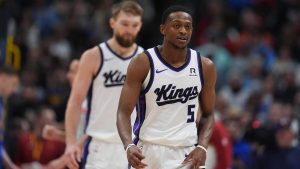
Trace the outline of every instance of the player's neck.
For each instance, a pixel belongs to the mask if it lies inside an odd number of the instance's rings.
[[[135,43],[129,47],[124,47],[119,44],[116,40],[117,39],[112,38],[107,41],[107,42],[109,46],[113,51],[119,55],[124,58],[131,56],[136,49],[137,45]]]
[[[186,60],[187,50],[187,48],[183,48],[183,49],[171,47],[172,46],[164,44],[158,48],[162,57],[169,63],[173,65],[174,64],[178,64],[180,65],[181,63],[184,64]]]

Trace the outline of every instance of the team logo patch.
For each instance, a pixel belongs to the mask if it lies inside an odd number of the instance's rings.
[[[185,103],[189,100],[196,99],[199,93],[197,86],[195,86],[184,88],[176,88],[176,86],[172,84],[167,84],[169,85],[163,85],[162,87],[158,88],[155,89],[154,92],[157,96],[156,102],[158,106],[162,106],[167,104],[171,104],[179,102],[181,103]]]
[[[126,75],[124,74],[121,73],[123,72],[116,70],[110,70],[109,72],[105,72],[103,75],[104,79],[105,77],[104,85],[105,87],[109,87],[120,86],[124,85],[125,79],[126,79]]]

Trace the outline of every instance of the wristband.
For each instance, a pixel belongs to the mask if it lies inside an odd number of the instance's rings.
[[[200,145],[197,145],[196,148],[199,148],[203,150],[207,153],[207,149],[204,147]]]
[[[128,144],[125,150],[126,153],[130,147],[135,146],[135,144],[131,143],[132,144]]]

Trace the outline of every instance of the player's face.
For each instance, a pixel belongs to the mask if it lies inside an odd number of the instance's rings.
[[[135,40],[141,28],[142,23],[141,20],[141,16],[130,14],[132,13],[126,13],[122,11],[120,11],[120,12],[116,18],[111,18],[110,23],[111,26],[113,30],[114,36],[119,44],[123,47],[129,47],[135,43]]]
[[[7,75],[4,75],[3,86],[4,84],[3,89],[4,89],[3,91],[4,93],[2,94],[6,97],[7,97],[14,93],[14,91],[15,93],[19,84],[19,78],[15,75],[11,76]]]
[[[167,19],[166,23],[161,25],[160,28],[161,32],[164,36],[164,38],[167,43],[171,43],[174,47],[179,48],[186,48],[190,40],[192,33],[193,29],[192,24],[192,19],[190,15],[188,13],[179,11],[180,12],[177,12],[171,13]]]

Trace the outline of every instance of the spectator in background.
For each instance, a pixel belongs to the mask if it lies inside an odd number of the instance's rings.
[[[296,94],[295,99],[293,103],[294,103],[294,108],[293,109],[295,110],[293,110],[297,119],[300,120],[300,90],[298,90]],[[300,139],[300,134],[299,137]]]
[[[213,61],[216,66],[218,77],[217,85],[217,89],[219,89],[223,84],[223,82],[227,80],[229,71],[231,66],[232,66],[232,57],[230,53],[222,46],[221,45],[216,39],[221,38],[216,36],[218,35],[211,35],[215,37],[211,37],[209,42],[201,46],[197,47],[196,51],[200,52],[201,55],[209,58]]]
[[[243,81],[242,77],[243,77],[241,73],[236,70],[234,70],[230,73],[229,78],[229,82],[221,88],[220,93],[219,91],[219,96],[223,98],[229,105],[240,108],[241,110],[245,108],[246,102],[248,99],[250,95],[250,91],[246,89],[243,85]]]
[[[296,67],[296,63],[292,60],[291,56],[291,52],[289,48],[286,46],[281,46],[278,52],[278,58],[275,62],[272,67],[272,75],[273,73],[276,79],[277,77],[277,79],[285,73],[285,71],[291,69],[289,68],[294,68]]]
[[[55,126],[51,125],[46,125],[43,129],[43,138],[50,140],[56,140],[61,142],[65,142],[65,132]],[[82,105],[82,109],[80,119],[79,126],[77,132],[77,138],[82,148],[83,143],[86,138],[86,136],[84,136],[85,125],[86,121],[87,105],[87,100],[85,100]],[[73,60],[72,60],[70,64],[68,73],[67,74],[67,78],[71,87],[72,87],[74,79],[78,71],[79,61],[80,60],[75,59]]]
[[[245,131],[245,127],[242,123],[242,119],[243,117],[242,113],[240,109],[236,107],[231,107],[227,110],[226,117],[224,117],[224,123],[227,130],[232,141],[233,151],[232,150],[233,161],[232,168],[235,169],[251,169],[246,167],[249,166],[250,162],[251,158],[250,160],[251,150],[250,145],[244,138]]]
[[[282,168],[291,169],[298,169],[300,165],[300,159],[299,161],[300,153],[300,148],[297,142],[294,141],[297,139],[298,129],[299,131],[299,125],[297,120],[291,120],[289,121],[283,121],[278,124],[277,129],[275,133],[276,142],[278,147],[276,148],[278,149],[269,149],[263,153],[259,160],[257,162],[257,167],[253,168],[255,169],[284,169]]]
[[[37,119],[35,123],[34,130],[28,133],[24,133],[24,134],[20,136],[18,145],[16,149],[16,156],[15,161],[18,165],[29,169],[35,166],[45,167],[49,167],[55,163],[55,159],[59,158],[63,154],[65,146],[63,143],[56,141],[42,139],[42,131],[43,127],[47,124],[53,125],[56,123],[55,118],[55,113],[52,109],[45,107],[40,109]]]
[[[294,100],[296,94],[299,89],[298,89],[300,86],[297,86],[295,82],[295,70],[294,68],[290,68],[286,70],[285,71],[282,75],[278,80],[277,86],[276,90],[274,94],[275,99],[285,103],[292,103]]]
[[[269,74],[268,76],[267,74],[263,80],[262,88],[259,92],[261,95],[261,97],[259,101],[259,106],[257,111],[256,118],[257,118],[261,121],[266,121],[267,115],[268,117],[268,112],[269,108],[273,102],[274,100],[275,81],[272,76],[272,75]]]
[[[14,169],[18,169],[18,168],[11,160],[6,151],[4,147],[4,138],[5,118],[5,114],[6,112],[4,108],[6,99],[15,92],[19,83],[19,78],[17,74],[12,68],[5,66],[4,66],[0,68],[0,169],[9,168]]]
[[[43,127],[42,136],[43,138],[49,141],[58,141],[64,143],[65,143],[65,132],[57,127],[57,126],[49,124],[47,124]],[[83,144],[87,136],[84,136],[84,129],[86,117],[87,108],[85,107],[87,106],[86,101],[85,101],[82,106],[82,112],[80,120],[80,126],[77,132],[78,143],[82,150]],[[79,64],[79,60],[75,59],[71,61],[67,75],[67,78],[69,81],[70,86],[72,86],[75,77],[77,73]],[[45,167],[59,168],[62,168],[66,166],[66,156],[63,155],[58,158],[54,160],[49,164]],[[34,165],[36,165],[40,166],[42,165],[38,163],[34,163]],[[28,165],[26,166],[28,167],[32,167],[32,164]]]
[[[229,136],[229,134],[220,118],[217,115],[215,118],[215,123],[214,128],[209,144],[208,153],[208,157],[210,153],[212,150],[216,158],[214,166],[212,169],[231,169],[232,165],[232,144],[231,139]],[[209,157],[206,163],[209,163],[210,163]],[[210,166],[209,164],[206,167]]]

